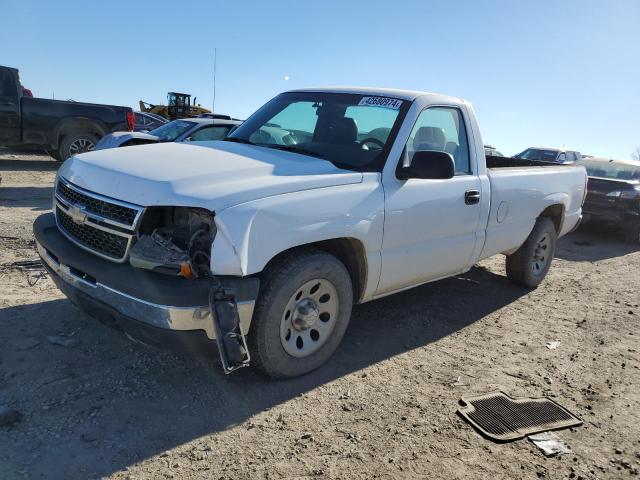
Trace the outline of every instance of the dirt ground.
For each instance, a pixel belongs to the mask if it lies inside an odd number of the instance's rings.
[[[500,255],[483,262],[463,276],[440,281],[355,308],[347,335],[334,358],[320,370],[291,381],[272,381],[246,370],[225,378],[216,360],[182,357],[136,344],[77,310],[46,277],[30,287],[26,273],[7,267],[14,261],[36,258],[30,226],[37,215],[49,210],[57,164],[46,156],[0,151],[0,403],[25,414],[13,426],[0,426],[0,478],[229,479],[329,478],[366,479],[427,478],[431,479],[634,478],[640,468],[640,395],[639,391],[640,251],[611,233],[583,229],[562,239],[549,277],[535,292],[511,285],[504,276],[504,259]],[[483,438],[455,414],[460,397],[501,389],[513,396],[550,396],[584,420],[583,427],[557,432],[574,453],[547,459],[528,439],[499,445]],[[50,343],[47,336],[71,335],[68,347]],[[548,341],[561,341],[554,351],[545,346]]]

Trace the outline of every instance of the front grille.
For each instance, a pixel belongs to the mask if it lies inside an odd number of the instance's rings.
[[[59,229],[71,240],[83,248],[95,254],[116,262],[126,262],[129,247],[131,246],[137,224],[144,209],[142,207],[106,197],[80,188],[60,177],[55,190],[55,210]]]
[[[86,224],[78,224],[58,206],[56,210],[56,214],[59,226],[62,230],[84,246],[101,254],[112,258],[115,260],[119,260],[125,257],[129,240],[127,237],[110,233],[93,227]]]
[[[81,206],[87,211],[108,219],[130,226],[134,224],[138,210],[99,199],[85,194],[75,189],[71,188],[61,181],[58,181],[57,190],[57,194],[65,200],[74,204]]]

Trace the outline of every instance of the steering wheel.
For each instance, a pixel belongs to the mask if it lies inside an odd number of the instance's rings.
[[[282,140],[284,145],[295,145],[299,142],[294,132],[290,132],[284,135],[283,134]]]
[[[371,143],[379,147],[380,150],[384,148],[385,144],[381,141],[376,138],[372,137],[371,137],[363,139],[361,142],[359,142],[362,147],[365,148],[366,143]]]

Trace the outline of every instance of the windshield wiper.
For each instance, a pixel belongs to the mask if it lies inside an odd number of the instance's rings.
[[[260,144],[260,146],[266,146],[264,147],[280,150],[307,155],[318,158],[325,159],[325,156],[317,152],[292,145],[268,144]]]
[[[238,143],[253,145],[257,145],[253,142],[239,137],[225,137],[222,141],[226,141]]]

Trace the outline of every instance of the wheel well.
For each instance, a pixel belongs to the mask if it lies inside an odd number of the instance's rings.
[[[105,135],[106,129],[96,122],[89,119],[73,119],[65,122],[59,127],[57,137],[59,146],[64,136],[74,133],[86,133],[95,135],[98,139]]]
[[[268,265],[262,270],[266,272],[270,264],[283,256],[292,254],[297,250],[303,248],[313,248],[321,250],[334,256],[344,264],[350,275],[353,287],[355,301],[359,302],[364,294],[367,277],[367,266],[365,249],[361,241],[353,238],[337,238],[300,245],[281,252],[269,261]]]
[[[559,234],[562,226],[562,222],[564,213],[564,206],[561,204],[556,204],[546,208],[539,216],[549,218],[554,223],[555,229],[557,234]]]

